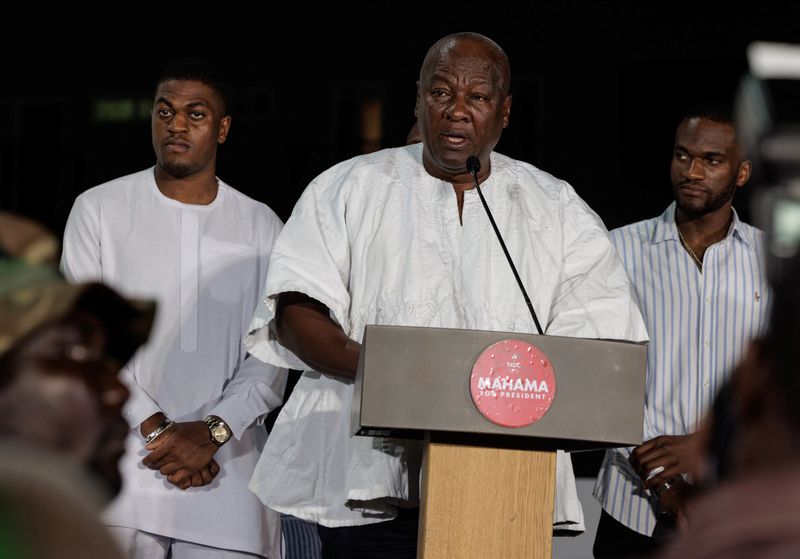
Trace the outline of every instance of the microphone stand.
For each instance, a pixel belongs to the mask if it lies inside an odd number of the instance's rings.
[[[477,175],[481,166],[479,158],[475,156],[470,156],[467,160],[467,169],[474,179],[475,187],[502,249],[509,264],[529,310],[539,335],[544,335],[536,314],[532,304],[506,246],[484,197],[481,190]]]

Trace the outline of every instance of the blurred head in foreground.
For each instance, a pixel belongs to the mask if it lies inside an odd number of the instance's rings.
[[[101,284],[69,285],[50,267],[29,266],[19,262],[3,261],[0,276],[0,407],[4,415],[3,439],[35,444],[70,457],[93,473],[112,496],[118,492],[121,484],[118,464],[129,428],[122,416],[122,408],[128,397],[128,391],[118,378],[119,371],[148,336],[153,319],[154,305],[126,299],[110,288]]]

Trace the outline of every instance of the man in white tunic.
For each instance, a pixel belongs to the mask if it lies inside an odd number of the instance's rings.
[[[504,51],[490,39],[473,33],[461,33],[443,38],[429,49],[420,71],[416,110],[423,143],[357,157],[330,168],[307,187],[274,248],[265,291],[266,316],[255,317],[248,343],[251,352],[268,363],[306,370],[279,417],[250,485],[269,507],[319,523],[324,557],[415,557],[418,497],[419,445],[415,442],[349,436],[349,415],[361,338],[366,324],[379,324],[534,332],[535,326],[466,169],[466,158],[475,154],[482,164],[478,179],[547,334],[639,340],[647,336],[628,281],[603,224],[569,185],[532,166],[492,152],[510,116],[510,67]],[[554,524],[582,531],[583,520],[569,460],[562,454],[558,460],[557,501]]]
[[[158,314],[151,342],[135,356],[124,372],[132,395],[124,412],[131,427],[122,468],[124,484],[122,493],[106,512],[105,520],[130,557],[151,559],[161,557],[280,557],[279,519],[246,488],[267,436],[260,419],[280,403],[285,383],[284,372],[248,356],[242,342],[266,275],[271,248],[283,224],[268,207],[241,194],[215,177],[217,146],[226,140],[230,125],[224,89],[215,70],[201,61],[185,60],[169,65],[158,81],[152,117],[152,137],[158,165],[88,190],[76,199],[65,232],[62,267],[69,280],[102,280],[125,294],[158,300]]]

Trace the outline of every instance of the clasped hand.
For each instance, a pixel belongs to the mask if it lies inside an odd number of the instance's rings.
[[[656,437],[643,443],[632,451],[629,461],[636,472],[643,481],[644,486],[652,492],[665,482],[680,477],[691,470],[692,446],[692,435],[680,435],[668,436],[664,435]],[[679,521],[685,520],[685,507],[687,498],[691,493],[689,484],[680,479],[669,491],[663,492],[659,498],[662,507],[668,512],[677,517]],[[649,478],[650,472],[659,467],[664,469]]]
[[[151,452],[142,460],[143,464],[150,469],[157,470],[172,484],[183,490],[193,487],[198,487],[209,484],[219,472],[220,468],[213,457],[218,448],[210,439],[208,427],[203,421],[174,423],[153,441],[144,447]]]

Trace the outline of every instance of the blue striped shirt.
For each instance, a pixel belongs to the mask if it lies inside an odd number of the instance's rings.
[[[765,236],[760,230],[740,221],[734,210],[732,223],[726,238],[705,250],[701,273],[688,251],[682,246],[675,221],[675,202],[660,216],[611,231],[612,238],[637,294],[650,337],[647,362],[644,426],[644,441],[660,435],[684,435],[694,432],[711,405],[715,394],[729,376],[742,356],[750,339],[761,334],[766,325],[771,295],[764,269]],[[655,526],[657,499],[641,488],[641,481],[628,462],[630,448],[607,450],[593,493],[607,513],[626,526],[642,534],[651,535]]]

